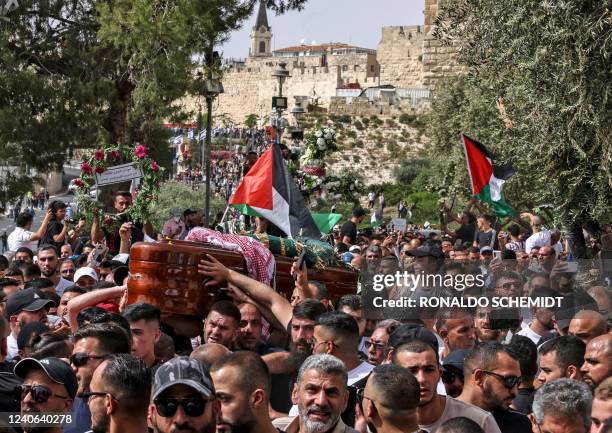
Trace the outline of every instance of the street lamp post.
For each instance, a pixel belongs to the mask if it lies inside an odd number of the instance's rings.
[[[278,96],[272,98],[272,106],[276,111],[277,117],[276,122],[277,136],[277,140],[279,144],[281,143],[282,125],[281,120],[283,111],[287,108],[287,98],[283,96],[282,89],[283,91],[283,85],[287,78],[290,77],[289,72],[286,68],[287,62],[279,62],[278,68],[273,71],[272,76],[278,80],[279,89]]]

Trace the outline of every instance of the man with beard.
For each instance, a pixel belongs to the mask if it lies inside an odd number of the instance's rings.
[[[147,422],[147,413],[149,405],[151,390],[151,374],[143,360],[128,354],[112,355],[98,366],[94,372],[90,385],[90,391],[83,393],[83,398],[87,401],[91,412],[92,433],[148,433]]]
[[[378,323],[374,329],[368,341],[366,341],[365,346],[368,356],[368,362],[373,365],[381,365],[386,358],[389,351],[389,346],[388,344],[390,335],[401,325],[401,322],[393,319],[387,319]]]
[[[476,335],[479,342],[492,342],[501,341],[505,334],[499,329],[492,329],[492,322],[491,315],[493,308],[490,306],[479,306],[476,311],[475,322],[474,320]]]
[[[38,360],[31,358],[26,358],[15,364],[14,374],[23,380],[23,384],[16,389],[20,393],[15,395],[21,402],[21,415],[53,412],[65,414],[70,411],[77,389],[77,381],[74,373],[68,364],[57,358],[45,358]],[[49,427],[25,426],[24,433],[62,433],[61,425],[56,425]]]
[[[215,389],[209,372],[197,360],[182,356],[172,359],[159,367],[155,375],[153,388],[152,403],[149,407],[149,417],[154,433],[174,433],[178,432],[215,433],[217,416],[220,408],[219,401],[215,399]]]
[[[581,368],[582,380],[589,386],[592,391],[602,382],[608,377],[612,375],[612,334],[608,333],[593,339],[587,344],[584,359],[584,363]]]
[[[586,344],[593,339],[608,332],[607,318],[598,312],[589,310],[583,310],[578,312],[577,312],[570,322],[568,334],[578,337]]]
[[[361,408],[369,429],[373,433],[417,432],[418,428],[416,411],[419,403],[419,384],[415,378],[408,370],[393,364],[378,365],[369,377],[361,398]]]
[[[38,251],[38,264],[40,268],[42,276],[50,279],[54,283],[56,292],[61,296],[63,293],[64,289],[73,284],[72,282],[62,277],[59,272],[59,264],[60,264],[56,248],[51,245],[47,244],[41,246]]]
[[[44,298],[41,293],[32,288],[21,291],[14,294],[9,297],[6,304],[5,315],[9,321],[11,332],[7,339],[7,360],[9,361],[18,355],[18,351],[17,338],[22,327],[28,323],[37,322],[47,323],[47,311],[54,302]]]
[[[393,363],[409,370],[418,381],[420,390],[417,412],[417,419],[420,428],[429,432],[435,432],[446,420],[459,416],[464,416],[476,422],[483,427],[486,433],[501,433],[492,415],[473,405],[448,396],[439,395],[436,391],[441,373],[438,354],[432,345],[420,340],[413,340],[394,349],[392,359]]]
[[[76,374],[78,382],[78,396],[75,400],[72,412],[74,422],[66,429],[64,433],[83,433],[89,430],[91,426],[91,414],[86,400],[80,395],[89,391],[93,374],[97,367],[106,359],[113,354],[130,353],[131,347],[131,338],[125,330],[118,325],[107,323],[102,324],[90,324],[79,329],[73,336],[74,347],[70,362]]]
[[[547,337],[554,330],[553,313],[549,308],[539,307],[536,306],[531,308],[531,314],[533,318],[529,325],[518,332],[519,335],[527,337],[537,345],[541,338]],[[556,293],[549,289],[536,287],[531,291],[531,299],[551,297],[556,296]]]
[[[272,424],[268,412],[269,398],[271,391],[270,376],[266,365],[257,354],[244,351],[230,354],[214,364],[211,369],[211,374],[216,391],[216,397],[220,403],[220,410],[216,425],[218,433],[279,433]]]
[[[310,356],[301,366],[298,374],[297,381],[293,388],[292,401],[298,407],[299,415],[287,428],[287,432],[306,433],[356,433],[355,430],[345,425],[340,416],[347,406],[349,396],[347,388],[347,371],[342,361],[331,355],[323,354]]]
[[[511,351],[510,347],[497,343],[485,343],[475,347],[466,358],[464,362],[464,389],[458,399],[466,403],[472,404],[492,413],[502,433],[531,433],[531,424],[526,416],[509,408],[516,396],[521,378],[520,364],[517,356]]]
[[[582,380],[580,369],[584,361],[584,357],[586,345],[579,338],[571,336],[561,336],[545,342],[538,349],[539,374],[537,379],[541,384],[562,378],[568,378],[576,380]]]
[[[267,347],[262,340],[262,316],[258,308],[253,304],[245,302],[239,305],[239,309],[241,317],[239,324],[240,329],[236,341],[236,345],[239,349],[253,351],[261,355],[267,352]]]

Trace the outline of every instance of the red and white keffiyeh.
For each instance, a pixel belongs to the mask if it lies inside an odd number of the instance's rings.
[[[222,233],[213,230],[200,227],[196,227],[191,230],[185,240],[209,243],[223,249],[240,253],[245,259],[248,273],[250,277],[269,286],[274,276],[275,264],[275,260],[273,255],[268,248],[263,245],[257,240],[249,237]]]

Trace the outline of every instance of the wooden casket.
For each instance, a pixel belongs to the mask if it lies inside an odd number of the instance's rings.
[[[128,303],[146,302],[156,306],[162,311],[162,319],[176,330],[178,334],[188,336],[198,335],[202,328],[202,320],[205,316],[210,305],[219,299],[219,287],[203,285],[205,278],[198,273],[197,264],[209,253],[227,267],[243,274],[247,273],[245,260],[241,254],[231,251],[224,250],[212,245],[199,242],[164,240],[151,243],[137,243],[132,246],[130,253],[130,276],[128,280]],[[309,269],[309,279],[324,283],[334,299],[356,292],[358,273],[348,269],[333,267],[327,267],[322,270]],[[276,255],[276,290],[289,298],[294,288],[294,283],[291,273],[292,259]]]

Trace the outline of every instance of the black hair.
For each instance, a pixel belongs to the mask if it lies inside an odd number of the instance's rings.
[[[57,212],[62,209],[66,209],[67,207],[66,203],[62,202],[64,201],[54,200],[56,201],[53,201],[49,204],[48,209],[51,210],[55,218],[56,211]]]
[[[501,353],[505,353],[512,358],[517,361],[519,360],[518,355],[516,354],[511,346],[502,344],[497,342],[485,342],[477,345],[469,352],[464,361],[464,375],[469,376],[475,369],[479,368],[485,370],[492,370],[497,367],[499,354]]]
[[[82,254],[74,261],[77,269],[81,267],[86,265],[87,261],[87,255],[83,254]]]
[[[321,301],[313,299],[307,299],[303,300],[293,307],[292,313],[293,317],[299,319],[316,320],[320,315],[324,314],[327,310],[325,306]]]
[[[129,322],[125,317],[119,314],[115,313],[109,313],[108,318],[103,322],[98,322],[100,323],[104,323],[115,324],[119,326],[126,331],[126,332],[130,337],[131,335],[131,330]],[[95,322],[90,322],[93,323],[97,323]]]
[[[161,313],[159,309],[150,304],[146,303],[134,303],[136,304],[131,304],[126,307],[122,314],[123,317],[126,318],[128,322],[133,322],[141,320],[145,320],[147,322],[155,322],[159,324],[161,320]],[[240,320],[238,318],[238,323]]]
[[[355,294],[348,294],[341,297],[338,301],[336,305],[336,310],[340,310],[344,307],[348,307],[353,311],[357,311],[362,309],[362,301],[360,296]]]
[[[324,283],[315,280],[311,280],[307,283],[311,284],[316,287],[316,291],[315,298],[319,300],[328,299],[332,298],[328,289]]]
[[[31,342],[31,352],[29,356],[36,359],[41,359],[49,357],[65,358],[69,358],[72,353],[71,345],[68,337],[62,334],[51,332],[46,332],[39,335],[35,335]]]
[[[430,344],[421,340],[416,339],[402,344],[393,350],[392,357],[392,362],[397,365],[397,360],[399,353],[403,352],[416,353],[423,353],[429,351],[435,354],[436,364],[439,365],[439,354],[437,350]]]
[[[469,249],[469,253],[480,253],[480,249],[477,247],[472,247]]]
[[[341,254],[349,251],[349,249],[348,245],[342,242],[338,242],[335,247],[338,254]]]
[[[83,309],[79,312],[77,316],[77,322],[80,329],[87,324],[92,323],[95,319],[96,323],[98,323],[107,321],[109,315],[108,311],[100,307],[94,306]]]
[[[520,227],[516,224],[512,224],[508,227],[508,231],[511,235],[515,237],[519,236],[520,232]]]
[[[407,416],[401,412],[416,409],[419,403],[420,395],[420,387],[416,378],[409,370],[394,364],[383,364],[375,367],[370,375],[370,379],[376,390],[377,395],[381,397],[383,405],[391,410],[390,416],[396,416],[399,420]]]
[[[224,316],[232,317],[236,322],[236,323],[240,323],[241,318],[241,314],[239,308],[232,302],[227,300],[223,300],[214,303],[209,310],[209,314],[214,311]]]
[[[37,264],[31,263],[23,263],[20,267],[21,272],[24,279],[36,278],[40,278],[41,276],[41,272],[40,268]]]
[[[501,257],[502,260],[516,260],[516,252],[511,250],[504,249],[502,252]]]
[[[37,289],[42,289],[51,287],[55,287],[55,284],[48,278],[35,278],[26,282],[24,285],[24,289],[32,288]]]
[[[437,429],[437,433],[485,433],[482,427],[477,423],[471,419],[466,417],[459,417],[451,418],[446,421]]]
[[[60,305],[61,298],[60,295],[53,291],[54,292],[45,292],[41,291],[40,294],[46,299],[53,301],[55,309],[56,308]]]
[[[95,285],[95,289],[103,289],[107,288],[116,287],[116,284],[112,282],[101,280],[103,281],[98,281]]]
[[[584,362],[584,357],[586,349],[586,345],[580,338],[573,336],[560,336],[547,341],[540,346],[538,350],[540,355],[544,355],[551,352],[555,352],[555,362],[564,370],[571,365],[580,368]]]
[[[523,281],[521,275],[513,271],[505,270],[494,274],[493,277],[492,287],[496,287],[499,280],[503,278],[515,280],[521,282]]]
[[[69,286],[64,289],[63,294],[68,293],[76,293],[81,294],[88,293],[86,292],[88,291],[83,288],[76,285],[73,285]]]
[[[131,336],[121,327],[113,323],[98,323],[94,324],[90,324],[80,328],[74,333],[73,338],[74,343],[75,343],[84,338],[96,338],[99,344],[100,350],[106,354],[125,353],[130,353],[131,349]]]
[[[8,268],[10,265],[9,261],[8,260],[4,255],[0,255],[0,270],[4,270]]]
[[[9,266],[9,267],[5,273],[5,277],[16,276],[23,277],[23,273],[20,267],[21,265],[20,263],[14,262]]]
[[[16,280],[9,278],[0,278],[0,290],[7,286],[18,286],[20,283]]]
[[[516,334],[512,338],[509,345],[514,353],[516,353],[520,365],[521,377],[524,383],[531,383],[535,377],[538,371],[537,358],[537,346],[530,338]]]
[[[19,213],[15,221],[17,227],[23,228],[33,221],[33,217],[31,213],[27,212],[22,212],[20,213]]]
[[[265,363],[257,353],[249,351],[239,351],[230,353],[214,363],[210,368],[211,373],[219,370],[225,367],[234,367],[236,370],[239,389],[246,391],[246,393],[251,393],[257,389],[264,389],[266,396],[269,399],[271,391],[271,382],[269,370]]]
[[[335,334],[351,339],[359,339],[359,330],[357,322],[352,316],[346,313],[338,311],[330,311],[332,312],[327,312],[317,317],[315,324],[330,330]]]
[[[120,196],[123,197],[132,197],[132,194],[128,191],[122,190],[124,191],[117,191],[114,195],[114,200],[116,200],[116,198]]]
[[[490,224],[492,223],[493,219],[492,215],[484,214],[483,215],[479,215],[478,219],[479,218],[481,218],[485,220]]]
[[[58,251],[57,247],[50,244],[44,244],[40,246],[38,250],[38,254],[40,254],[40,252],[49,250],[53,250],[56,256],[59,257]]]
[[[19,253],[24,253],[28,254],[31,260],[33,260],[34,254],[32,250],[30,248],[26,247],[20,247],[15,251],[15,255],[17,255]]]
[[[152,385],[152,379],[151,372],[142,359],[133,356],[127,353],[111,355],[109,360],[105,365],[101,374],[101,378],[105,387],[119,403],[120,407],[125,411],[136,416],[140,416],[146,414],[150,400],[150,396]]]

